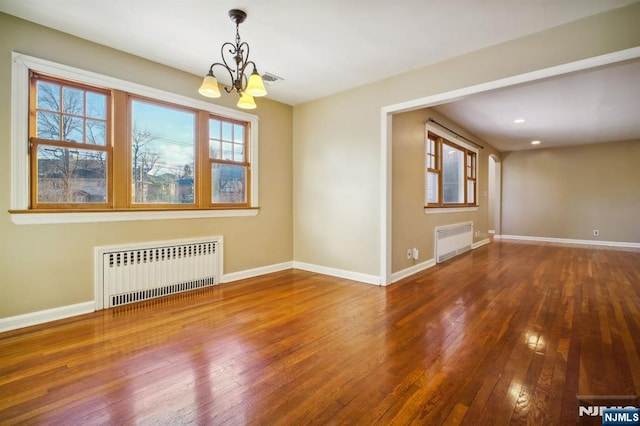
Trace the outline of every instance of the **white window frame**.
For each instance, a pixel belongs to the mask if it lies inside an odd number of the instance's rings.
[[[439,128],[427,123],[425,126],[425,137],[424,141],[425,155],[423,155],[423,163],[425,162],[426,156],[426,146],[429,131],[459,146],[475,153],[476,157],[476,177],[475,194],[476,206],[452,207],[424,207],[424,214],[431,214],[452,213],[469,212],[474,212],[479,210],[479,200],[478,196],[479,190],[479,163],[480,157],[478,148],[462,140],[456,136]],[[426,186],[426,169],[423,173],[423,181]],[[426,187],[422,194],[425,198],[423,201],[426,205]],[[464,172],[466,176],[466,158],[464,163],[465,168]]]
[[[11,220],[17,224],[44,224],[100,222],[225,217],[254,216],[258,214],[258,127],[259,117],[254,115],[180,95],[50,61],[18,53],[12,51],[12,71],[11,94],[12,115],[11,120]],[[249,142],[251,173],[251,191],[250,208],[233,209],[182,210],[160,211],[90,212],[80,212],[30,213],[29,206],[30,189],[29,142],[28,120],[29,116],[29,74],[30,70],[86,84],[124,91],[133,94],[178,105],[206,111],[219,116],[249,122],[251,127]]]

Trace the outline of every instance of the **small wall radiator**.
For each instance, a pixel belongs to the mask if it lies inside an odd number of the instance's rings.
[[[435,227],[435,243],[436,263],[440,263],[467,251],[471,250],[473,241],[473,222],[466,222],[457,224]]]
[[[95,247],[95,281],[96,309],[108,308],[195,289],[214,285],[218,283],[222,274],[222,237],[210,237],[202,239],[163,241],[140,244],[100,247]]]

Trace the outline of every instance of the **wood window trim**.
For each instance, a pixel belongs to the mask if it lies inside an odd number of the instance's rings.
[[[258,116],[242,111],[224,107],[201,100],[172,93],[138,84],[19,53],[12,51],[11,106],[11,170],[10,207],[8,211],[13,222],[17,224],[40,224],[106,222],[115,221],[176,219],[255,216],[259,213],[258,185]],[[207,113],[250,123],[250,139],[247,143],[251,152],[251,168],[250,201],[247,206],[220,206],[191,209],[146,209],[134,210],[113,208],[106,210],[90,208],[84,209],[51,210],[45,209],[36,210],[30,208],[30,188],[31,174],[29,151],[29,87],[31,70],[42,74],[53,75],[61,79],[95,87],[110,87],[114,92],[112,102],[117,102],[117,90],[196,109]],[[114,174],[114,186],[113,193],[114,203],[121,197],[126,199],[126,195],[116,191],[118,175]],[[119,154],[127,152],[118,150],[114,154],[114,162]],[[123,140],[114,134],[112,138]]]

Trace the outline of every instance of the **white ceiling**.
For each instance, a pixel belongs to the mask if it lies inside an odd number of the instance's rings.
[[[0,0],[0,11],[198,75],[204,75],[212,62],[220,61],[220,46],[224,41],[234,41],[235,29],[227,14],[231,8],[240,8],[248,12],[248,18],[240,27],[240,36],[251,45],[251,57],[257,64],[261,73],[269,72],[285,79],[268,87],[269,98],[294,105],[435,63],[486,47],[551,28],[574,20],[631,4],[637,0],[331,0],[34,0]],[[484,139],[487,123],[493,123],[492,135],[505,130],[500,120],[515,110],[485,94],[474,101],[468,98],[457,107],[448,104],[450,119],[466,125]],[[544,123],[548,129],[564,121],[555,112],[549,116],[551,104],[540,95],[538,102],[527,102],[527,126]],[[597,122],[606,109],[597,95],[589,99],[591,110],[583,121],[584,126]],[[500,119],[486,112],[481,120],[475,116],[466,123],[452,115],[487,109],[501,110],[503,115]],[[550,82],[546,86],[519,88],[530,100],[543,88],[557,93],[558,85]],[[507,102],[511,96],[501,92],[502,102]],[[588,105],[579,102],[571,108]],[[520,133],[521,141],[530,136]],[[479,103],[485,98],[486,107]],[[517,107],[524,108],[520,100]]]
[[[483,93],[435,107],[435,110],[501,151],[511,151],[534,148],[530,142],[538,139],[541,143],[536,147],[551,147],[640,139],[640,60],[634,60],[531,83]],[[513,123],[517,119],[525,119],[524,123]]]

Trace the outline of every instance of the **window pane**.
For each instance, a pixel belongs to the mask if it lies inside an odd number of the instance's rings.
[[[106,144],[106,121],[88,120],[86,122],[86,143],[91,144],[103,146],[107,145]]]
[[[426,148],[427,153],[432,154],[436,153],[435,152],[434,150],[435,146],[435,142],[433,139],[432,135],[429,133],[427,137]]]
[[[233,144],[228,142],[223,142],[222,145],[222,159],[227,160],[233,160]]]
[[[215,203],[246,203],[246,168],[242,166],[223,164],[212,164],[212,201]]]
[[[438,203],[438,173],[428,172],[426,182],[426,203]]]
[[[222,153],[221,142],[218,140],[210,140],[209,151],[209,158],[212,159],[222,159]]]
[[[238,124],[234,125],[234,136],[233,141],[239,143],[243,143],[244,141],[244,127]]]
[[[222,139],[228,141],[232,141],[232,130],[233,126],[232,123],[231,123],[226,122],[222,123]]]
[[[84,141],[84,123],[82,118],[74,117],[64,115],[62,116],[63,124],[63,140],[67,141],[83,143]]]
[[[475,203],[475,182],[473,181],[468,181],[467,190],[467,194],[468,203]]]
[[[55,113],[43,112],[39,111],[37,114],[37,137],[47,139],[56,140],[60,140],[60,115]]]
[[[60,86],[56,84],[42,81],[37,81],[37,108],[42,110],[46,110],[60,112]]]
[[[209,137],[212,139],[220,139],[221,137],[221,122],[218,120],[214,119],[210,119],[209,122]]]
[[[464,152],[449,145],[443,144],[443,156],[442,160],[443,164],[443,203],[464,203],[464,173],[465,169]]]
[[[234,161],[241,162],[245,161],[244,160],[244,145],[239,144],[235,144],[234,147]]]
[[[71,149],[45,145],[40,145],[37,150],[38,176],[38,203],[107,203],[107,157],[105,152],[80,149]]]
[[[106,120],[106,105],[107,99],[106,95],[98,93],[91,92],[87,92],[87,115],[88,117]]]
[[[131,165],[133,182],[132,189],[132,203],[167,204],[194,204],[194,186],[195,124],[195,114],[191,112],[135,100],[132,103],[132,115],[133,129],[131,137],[132,161]]]
[[[63,87],[63,113],[77,115],[84,115],[84,91],[79,89],[68,87]]]

